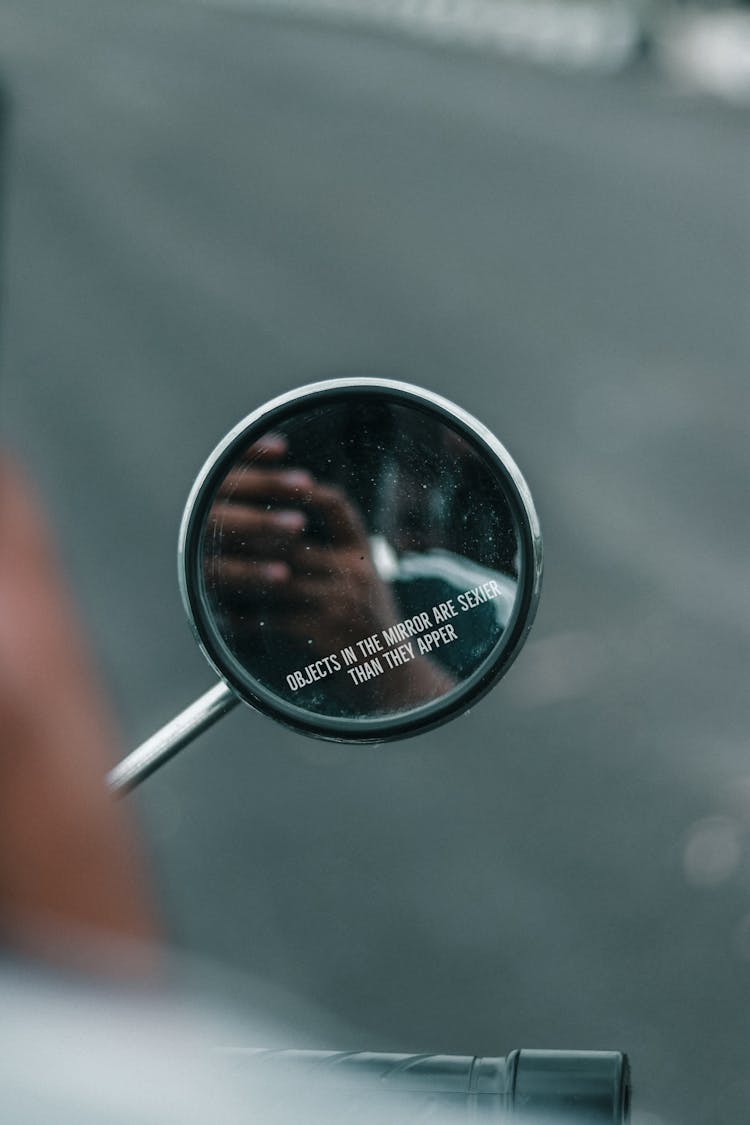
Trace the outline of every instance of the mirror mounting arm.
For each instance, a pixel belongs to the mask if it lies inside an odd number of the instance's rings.
[[[240,702],[239,698],[223,681],[209,690],[143,743],[111,770],[107,776],[107,785],[111,792],[120,795],[129,792]]]
[[[542,536],[528,487],[507,450],[487,428],[456,405],[424,389],[391,379],[329,379],[282,395],[251,413],[229,432],[206,461],[191,490],[183,516],[178,543],[178,576],[185,610],[197,642],[221,681],[128,756],[107,777],[111,792],[129,792],[240,701],[301,733],[338,742],[377,743],[426,730],[461,714],[505,673],[528,635],[539,597],[542,567]]]

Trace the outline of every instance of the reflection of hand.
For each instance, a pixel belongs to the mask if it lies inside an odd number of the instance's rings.
[[[249,448],[248,461],[228,473],[209,512],[206,535],[207,579],[219,588],[222,601],[245,603],[265,596],[277,586],[288,582],[291,577],[290,563],[287,557],[291,544],[300,537],[308,521],[301,505],[313,482],[311,475],[304,471],[280,467],[277,463],[286,453],[287,443],[282,436],[269,435]]]
[[[291,568],[291,579],[277,588],[275,608],[280,629],[299,643],[310,643],[321,654],[335,652],[389,626],[398,619],[399,613],[390,589],[376,573],[367,536],[359,514],[341,489],[314,482],[306,496],[307,513],[324,531],[319,537],[300,536],[291,546],[288,555]]]
[[[272,652],[273,641],[281,638],[300,650],[300,666],[335,653],[393,625],[401,615],[390,588],[377,574],[365,527],[358,511],[341,487],[321,483],[307,471],[279,465],[288,450],[285,438],[269,434],[247,450],[247,460],[227,475],[209,514],[206,539],[206,578],[235,646],[247,661],[256,645],[258,654]],[[386,674],[376,688],[357,687],[362,702],[375,689],[394,703],[427,701],[454,686],[454,681],[427,658],[417,658],[394,675]]]
[[[280,467],[277,462],[286,452],[285,438],[268,436],[247,451],[252,460],[229,473],[210,512],[207,534],[209,581],[217,586],[222,605],[232,613],[233,632],[249,640],[270,629],[298,643],[311,643],[316,653],[331,653],[393,623],[399,615],[390,591],[375,570],[364,525],[357,512],[341,488],[320,483],[304,470]]]
[[[5,458],[0,459],[0,793],[0,909],[5,937],[32,951],[89,967],[96,964],[95,935],[141,941],[154,937],[156,929],[142,881],[142,870],[123,806],[115,806],[104,786],[104,773],[117,749],[107,709],[90,667],[78,621],[71,606],[49,538],[45,520],[22,474]],[[112,968],[125,970],[124,948],[117,944],[108,957]],[[147,968],[148,956],[144,946],[142,959],[131,968]]]

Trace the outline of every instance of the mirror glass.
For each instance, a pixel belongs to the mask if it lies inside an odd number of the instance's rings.
[[[217,669],[243,697],[293,724],[328,737],[388,737],[464,708],[468,688],[476,693],[498,674],[503,652],[509,658],[526,626],[518,617],[534,603],[535,541],[521,497],[497,451],[457,417],[422,398],[386,390],[336,387],[303,398],[237,431],[206,474],[187,542],[189,602],[200,640]]]

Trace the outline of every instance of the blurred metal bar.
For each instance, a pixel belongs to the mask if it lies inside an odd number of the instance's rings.
[[[266,1094],[275,1091],[279,1110],[283,1110],[287,1098],[300,1099],[308,1086],[311,1091],[330,1084],[334,1091],[351,1093],[351,1098],[331,1100],[331,1125],[340,1125],[334,1109],[343,1107],[346,1119],[378,1124],[395,1121],[402,1125],[431,1120],[458,1122],[462,1120],[523,1121],[543,1125],[626,1125],[630,1116],[630,1071],[627,1056],[617,1051],[514,1050],[505,1057],[492,1057],[299,1050],[250,1049],[236,1049],[229,1052],[246,1062]]]
[[[220,718],[239,703],[239,699],[224,682],[220,682],[143,743],[111,770],[107,776],[107,785],[116,795],[128,792],[164,764]]]

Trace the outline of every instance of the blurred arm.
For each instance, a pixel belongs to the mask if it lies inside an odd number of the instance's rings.
[[[19,470],[5,457],[0,460],[0,924],[8,941],[30,952],[74,958],[78,936],[103,947],[107,939],[151,941],[157,930],[146,892],[141,864],[126,810],[112,801],[103,784],[107,768],[117,756],[112,724],[89,666],[84,644],[55,560],[40,511]]]

